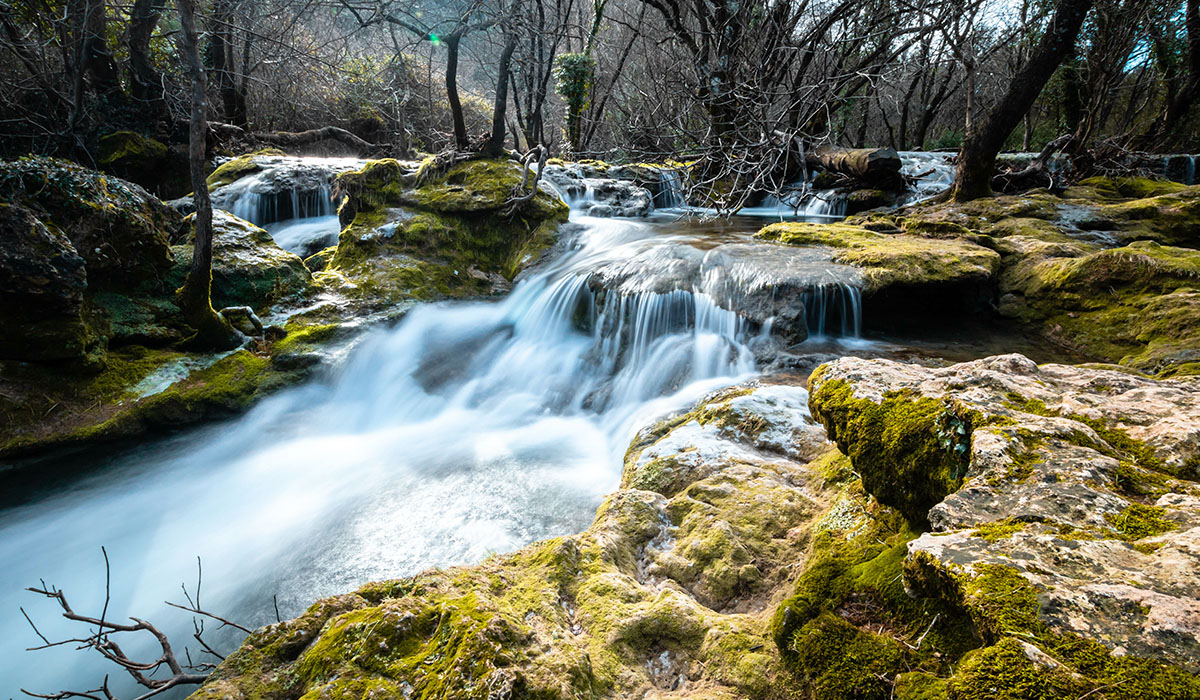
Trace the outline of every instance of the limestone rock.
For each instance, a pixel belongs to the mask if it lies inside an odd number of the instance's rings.
[[[906,487],[891,481],[942,465],[928,455],[958,456],[962,470],[944,483],[946,495],[927,505],[932,530],[909,543],[913,587],[928,590],[948,585],[962,589],[965,602],[984,626],[1008,624],[994,618],[977,579],[1002,575],[1036,595],[1036,617],[1029,620],[1056,634],[1071,634],[1103,644],[1115,653],[1157,658],[1195,672],[1200,669],[1200,487],[1194,480],[1200,477],[1200,378],[1156,380],[1118,370],[1057,365],[1038,366],[1021,355],[1005,355],[933,370],[884,360],[842,359],[824,366],[811,380],[812,407],[864,475],[864,485],[884,503]],[[915,420],[913,407],[932,400],[945,414],[961,417],[961,441],[938,420]],[[887,451],[894,441],[909,442],[908,456]]]

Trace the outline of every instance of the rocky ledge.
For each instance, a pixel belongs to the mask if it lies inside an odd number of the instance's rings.
[[[1034,364],[1020,355],[1008,355],[936,369],[881,360],[841,359],[817,369],[806,388],[782,379],[727,389],[639,432],[626,456],[622,488],[603,502],[590,529],[472,565],[367,585],[353,593],[320,601],[299,618],[258,630],[214,672],[194,698],[827,698],[1076,699],[1198,698],[1200,489],[1195,480],[1200,441],[1200,379],[1155,380],[1111,369]],[[830,449],[818,420],[842,451]]]

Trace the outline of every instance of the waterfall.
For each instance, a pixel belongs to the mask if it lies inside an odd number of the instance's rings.
[[[816,338],[828,337],[829,332],[833,331],[839,337],[860,338],[862,330],[862,302],[860,289],[852,285],[843,283],[826,283],[818,286],[804,293],[805,314],[810,336]]]
[[[360,166],[365,161],[343,158],[301,158],[274,156],[263,156],[254,160],[262,168],[212,192],[214,205],[267,230],[280,247],[305,257],[335,243],[341,228],[333,199],[333,181],[337,174]]]
[[[687,204],[683,191],[682,177],[677,170],[662,170],[659,185],[654,193],[654,207],[658,209],[676,209],[685,208]]]
[[[618,485],[624,451],[638,428],[669,411],[689,406],[701,395],[749,376],[756,370],[744,321],[701,294],[686,292],[619,294],[589,288],[589,273],[624,243],[658,235],[653,227],[629,220],[586,219],[569,251],[523,278],[510,295],[498,302],[451,302],[418,306],[393,327],[370,331],[326,377],[273,395],[239,418],[140,446],[96,465],[67,490],[53,483],[42,493],[22,493],[29,503],[0,511],[0,564],[12,585],[0,591],[0,607],[11,612],[23,604],[49,635],[65,633],[54,606],[20,590],[41,580],[64,586],[78,610],[97,612],[104,602],[104,572],[98,549],[104,544],[113,562],[111,617],[148,616],[181,643],[191,636],[190,618],[161,607],[183,581],[194,582],[197,555],[203,558],[205,605],[254,626],[273,621],[272,594],[286,617],[298,614],[316,598],[352,590],[366,581],[407,576],[427,568],[467,563],[541,539],[584,529],[603,496]],[[0,641],[0,690],[88,687],[107,670],[102,660],[63,649],[26,653],[37,641],[20,619]],[[63,458],[77,467],[79,454]]]

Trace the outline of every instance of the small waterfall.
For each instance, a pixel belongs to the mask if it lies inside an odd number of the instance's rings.
[[[1197,156],[1192,155],[1187,157],[1186,173],[1185,176],[1184,184],[1191,186],[1191,185],[1195,184],[1196,162]]]
[[[330,216],[337,213],[332,201],[332,187],[327,184],[312,190],[289,189],[275,192],[259,193],[248,189],[233,200],[231,213],[256,225],[262,227],[295,219],[304,219]]]
[[[683,190],[682,178],[679,172],[675,170],[662,170],[659,185],[653,194],[654,200],[654,208],[659,209],[674,209],[685,208],[687,205]]]
[[[280,247],[305,257],[335,243],[341,228],[336,213],[336,205],[333,199],[333,180],[338,174],[361,166],[364,161],[346,158],[308,158],[273,156],[262,156],[254,160],[262,168],[212,192],[214,205],[267,230]]]
[[[623,455],[638,428],[715,390],[750,376],[756,370],[744,322],[700,293],[600,294],[587,285],[594,267],[623,253],[620,244],[656,235],[650,227],[628,220],[590,219],[580,225],[576,246],[523,278],[509,295],[498,302],[457,302],[417,306],[393,327],[375,329],[327,376],[266,398],[246,415],[118,455],[112,464],[93,464],[97,478],[48,494],[41,502],[0,514],[0,564],[12,586],[0,592],[0,608],[11,611],[30,603],[18,584],[63,583],[81,610],[101,609],[105,573],[94,565],[101,543],[114,558],[112,616],[144,615],[195,575],[195,556],[202,556],[207,605],[255,626],[273,621],[272,593],[285,617],[301,613],[315,598],[351,590],[367,581],[412,575],[426,568],[467,563],[538,540],[584,529],[603,497],[619,483]],[[102,661],[61,648],[35,658],[19,650],[36,642],[14,622],[0,642],[0,676],[17,688],[87,687],[105,671]],[[173,639],[185,640],[192,632],[189,616],[154,618]],[[57,617],[47,602],[36,611],[40,621]]]
[[[861,337],[862,327],[862,306],[861,291],[855,286],[843,283],[825,283],[807,291],[804,295],[805,314],[810,336],[816,338],[828,337],[831,332],[840,337],[857,338]]]
[[[845,194],[835,190],[815,191],[805,203],[802,212],[804,217],[823,218],[845,218],[847,208],[847,198]]]

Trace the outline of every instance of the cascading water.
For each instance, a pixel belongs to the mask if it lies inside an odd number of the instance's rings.
[[[862,301],[860,289],[852,285],[843,283],[830,283],[817,286],[804,295],[806,318],[810,336],[814,338],[825,338],[829,332],[835,330],[831,321],[837,321],[836,335],[848,338],[860,338],[862,331]]]
[[[294,615],[319,596],[347,591],[369,580],[404,576],[429,567],[464,563],[535,540],[586,528],[602,495],[617,486],[623,453],[636,429],[654,417],[755,372],[745,324],[738,316],[693,293],[597,294],[586,284],[590,270],[631,240],[655,234],[645,223],[588,219],[573,249],[520,283],[504,301],[429,305],[416,308],[395,327],[370,333],[329,377],[269,397],[245,416],[126,452],[69,488],[25,495],[28,502],[0,512],[0,563],[6,574],[0,600],[8,625],[0,643],[0,692],[92,687],[110,668],[98,659],[63,648],[32,655],[21,650],[39,641],[16,612],[22,604],[52,639],[78,632],[59,619],[55,604],[19,590],[42,579],[66,589],[76,610],[96,612],[105,604],[101,544],[113,560],[111,618],[135,615],[159,622],[182,643],[191,633],[190,621],[160,604],[184,582],[194,582],[196,555],[204,559],[204,605],[257,625],[271,621],[271,595],[277,593],[283,614]]]
[[[311,158],[261,157],[261,171],[249,174],[214,192],[214,205],[267,230],[280,247],[304,257],[336,243],[340,228],[333,196],[333,180],[338,173],[361,166],[362,160],[343,158]]]

